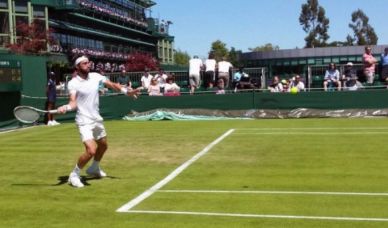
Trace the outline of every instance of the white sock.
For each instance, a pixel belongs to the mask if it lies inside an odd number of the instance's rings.
[[[73,171],[75,173],[79,176],[80,174],[81,169],[77,166],[79,165],[77,163]]]
[[[101,162],[94,160],[93,161],[93,162],[91,166],[92,169],[98,169],[99,167],[99,163]]]

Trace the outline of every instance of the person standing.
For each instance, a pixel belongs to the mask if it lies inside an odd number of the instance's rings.
[[[151,82],[151,80],[153,77],[149,72],[149,71],[150,70],[146,69],[143,76],[141,78],[141,85],[142,89],[147,90],[148,90],[148,88]]]
[[[114,83],[98,73],[91,73],[90,70],[89,58],[82,56],[75,60],[75,65],[77,76],[70,80],[68,84],[69,96],[69,100],[68,104],[62,106],[57,109],[59,113],[63,114],[69,111],[77,110],[76,118],[75,118],[81,137],[81,139],[85,147],[85,152],[79,157],[78,161],[70,175],[68,181],[71,186],[79,188],[84,187],[84,185],[81,181],[80,176],[80,172],[89,161],[93,158],[93,162],[86,172],[89,175],[97,177],[105,177],[106,173],[100,168],[100,162],[107,149],[107,135],[103,123],[103,119],[99,112],[99,84],[102,83],[106,86],[114,90],[119,91],[126,95],[136,97],[140,94],[139,90],[128,89],[117,83]]]
[[[55,107],[56,99],[57,95],[56,90],[56,80],[55,73],[53,72],[49,72],[49,76],[48,81],[46,88],[47,102],[47,110],[49,111],[54,109]],[[55,120],[54,119],[54,115],[49,113],[47,113],[47,126],[52,126],[61,124],[59,123]]]
[[[363,55],[363,62],[364,66],[363,68],[363,72],[368,84],[373,84],[374,80],[375,72],[375,65],[378,61],[374,58],[372,54],[371,48],[370,46],[366,46],[365,48],[365,52]]]
[[[200,84],[200,73],[201,69],[203,66],[202,60],[199,59],[198,56],[194,56],[193,58],[189,60],[189,76],[190,90],[190,94],[192,94],[194,93],[196,88],[199,88]]]
[[[388,47],[386,47],[383,54],[381,54],[381,77],[382,79],[388,87]]]
[[[213,88],[214,83],[215,79],[215,75],[216,63],[215,57],[213,52],[210,52],[208,57],[209,58],[205,60],[205,71],[204,84],[205,88],[209,88],[209,89]]]
[[[221,60],[218,64],[218,79],[220,79],[224,80],[225,89],[226,88],[230,87],[229,86],[230,71],[233,66],[230,62],[228,62],[226,57],[224,57],[223,56],[222,61]]]

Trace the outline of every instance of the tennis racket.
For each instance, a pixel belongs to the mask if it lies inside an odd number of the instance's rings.
[[[38,109],[33,107],[27,106],[16,106],[14,110],[14,115],[16,119],[23,123],[30,124],[34,123],[35,122],[39,119],[41,114],[48,113],[53,114],[57,113],[57,110],[50,110],[50,111]]]

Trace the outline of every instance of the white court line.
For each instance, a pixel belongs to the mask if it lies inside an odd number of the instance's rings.
[[[0,131],[0,134],[4,134],[17,131],[21,131],[26,130],[32,128],[39,127],[37,126],[28,126],[30,127],[25,127],[13,129],[10,130]]]
[[[286,215],[277,215],[255,214],[248,214],[220,213],[198,212],[171,211],[157,211],[137,210],[133,210],[129,211],[125,211],[128,213],[149,214],[164,214],[185,215],[208,216],[231,217],[241,217],[260,218],[264,218],[287,219],[293,219],[316,220],[332,220],[355,221],[363,221],[384,222],[388,222],[388,218],[371,218],[349,217],[340,217],[318,216],[308,216]]]
[[[310,127],[302,128],[304,127],[292,128],[284,128],[278,127],[280,128],[239,128],[235,129],[238,131],[243,130],[251,131],[270,130],[277,130],[281,131],[288,130],[388,130],[388,128],[386,127],[357,127],[349,128],[343,127],[345,128],[338,127],[334,127],[318,128]]]
[[[162,180],[144,192],[121,207],[115,211],[119,212],[127,212],[132,208],[150,196],[154,193],[172,180],[182,172],[193,163],[207,153],[210,149],[216,145],[229,135],[233,133],[234,129],[230,129],[225,133],[207,146],[201,151],[199,152],[190,159],[184,163],[172,172],[166,177]]]
[[[388,134],[388,132],[245,132],[243,133],[233,133],[236,135],[369,135],[384,134]]]
[[[217,190],[158,190],[158,192],[165,193],[204,193],[235,194],[287,194],[308,195],[340,195],[361,196],[388,196],[388,193],[378,193],[356,192],[319,192],[297,191],[245,191],[239,191]]]

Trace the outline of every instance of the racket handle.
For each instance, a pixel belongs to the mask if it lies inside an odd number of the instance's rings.
[[[56,109],[52,110],[49,110],[48,113],[53,114],[57,114],[58,112],[58,110]]]

